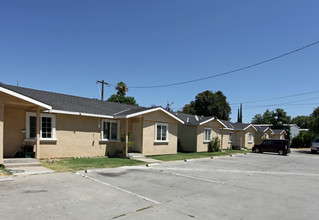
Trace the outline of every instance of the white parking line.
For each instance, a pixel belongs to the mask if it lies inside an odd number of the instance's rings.
[[[170,172],[162,170],[158,170],[156,171],[160,171],[164,173],[171,174],[178,176],[184,177],[196,180],[200,180],[201,181],[213,183],[220,184],[224,185],[224,183],[217,181],[206,179],[198,177],[191,176],[178,173],[174,172]],[[155,170],[154,168],[153,170]]]
[[[85,175],[83,174],[78,174],[81,175],[83,177],[87,178],[91,180],[107,186],[115,189],[132,195],[147,201],[151,202],[155,204],[160,204],[160,202],[153,200],[143,196],[137,194],[132,192],[110,184],[99,180]]]

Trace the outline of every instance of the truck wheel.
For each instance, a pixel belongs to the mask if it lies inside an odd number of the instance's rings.
[[[279,150],[278,153],[280,155],[284,155],[284,151],[283,150]]]
[[[317,151],[315,150],[311,150],[312,155],[313,154],[317,153]]]
[[[255,151],[255,153],[260,153],[260,152],[259,148],[256,148]]]

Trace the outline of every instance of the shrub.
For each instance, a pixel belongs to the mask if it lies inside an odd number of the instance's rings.
[[[211,152],[215,152],[220,151],[220,141],[218,137],[214,138],[209,142],[208,147],[208,151]]]
[[[292,139],[291,147],[294,148],[310,147],[315,137],[315,134],[311,132],[304,131],[300,131],[300,132],[297,136]]]

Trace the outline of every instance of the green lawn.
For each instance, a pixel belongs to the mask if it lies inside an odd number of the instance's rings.
[[[8,176],[13,174],[8,170],[6,169],[2,166],[0,166],[0,176]]]
[[[177,154],[171,155],[152,156],[149,156],[149,158],[157,159],[158,160],[167,161],[182,160],[189,159],[202,158],[214,156],[221,156],[230,155],[230,151],[232,154],[239,153],[245,153],[250,152],[252,151],[235,150],[229,151],[231,150],[226,150],[226,152],[200,152],[186,153],[178,152]]]
[[[54,163],[44,160],[41,161],[42,165],[57,172],[75,172],[81,170],[89,169],[102,168],[112,168],[124,166],[128,166],[141,165],[146,163],[144,162],[121,158],[72,158],[68,159],[56,159]]]

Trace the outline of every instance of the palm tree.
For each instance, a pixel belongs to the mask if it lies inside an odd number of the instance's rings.
[[[117,90],[117,94],[123,96],[125,96],[128,91],[127,85],[123,82],[119,82],[115,88]]]

